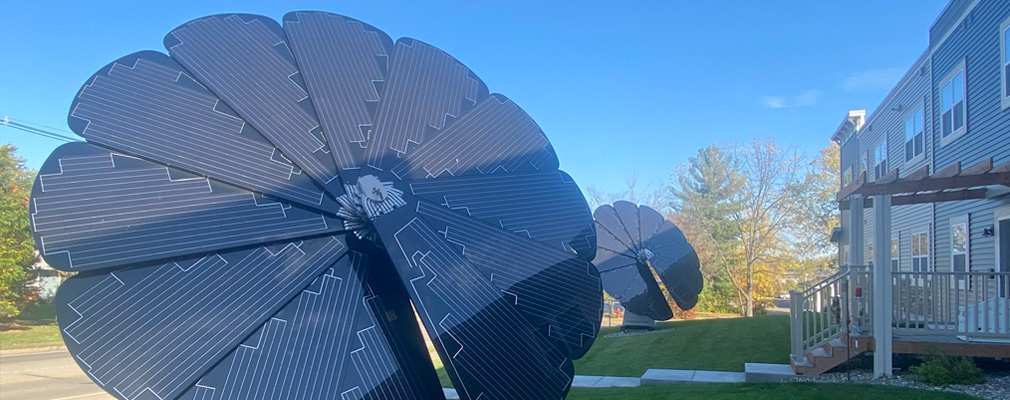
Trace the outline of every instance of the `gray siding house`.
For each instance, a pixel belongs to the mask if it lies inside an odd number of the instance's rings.
[[[841,147],[841,180],[837,197],[841,211],[842,227],[831,236],[838,244],[839,271],[802,291],[790,291],[791,365],[797,374],[820,374],[838,365],[852,354],[873,350],[875,375],[890,375],[892,353],[920,354],[937,351],[958,355],[1010,358],[1010,46],[1010,0],[952,0],[929,28],[929,45],[874,111],[849,110],[831,138]]]
[[[1010,161],[1010,55],[1005,51],[1010,32],[1010,0],[953,0],[936,20],[929,31],[930,45],[878,107],[863,120],[852,121],[857,112],[850,112],[832,138],[841,145],[841,188],[847,185],[865,171],[867,182],[873,182],[897,168],[901,179],[925,167],[932,172],[956,163],[969,166],[991,158],[994,166]],[[892,206],[891,229],[892,248],[883,250],[890,253],[895,271],[1006,271],[1006,255],[998,262],[999,243],[996,235],[1002,221],[1006,231],[1005,238],[1010,236],[1010,196],[998,196],[998,189],[989,198],[935,203]],[[842,235],[839,245],[839,263],[873,263],[874,221],[871,213],[864,216],[860,260],[852,259],[854,243],[849,243],[849,235]],[[847,210],[843,210],[842,231],[848,232],[850,223]],[[951,241],[952,231],[958,240]]]

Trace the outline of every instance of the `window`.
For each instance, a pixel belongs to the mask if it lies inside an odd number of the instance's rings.
[[[905,161],[908,162],[923,154],[924,146],[924,114],[921,106],[911,115],[905,120]]]
[[[841,263],[839,263],[843,265],[849,263],[850,249],[849,244],[848,246],[847,244],[842,246]]]
[[[885,140],[876,147],[873,151],[870,158],[873,171],[874,180],[878,180],[887,173],[887,141]]]
[[[929,247],[928,232],[921,232],[912,235],[912,272],[928,272],[929,268]]]
[[[1000,34],[1001,62],[1001,77],[1002,95],[1001,97],[1002,109],[1010,108],[1010,53],[1007,52],[1007,44],[1010,39],[1010,17],[1000,25],[999,36]]]
[[[852,168],[853,167],[849,166],[844,171],[842,175],[842,181],[841,183],[843,188],[852,182]]]
[[[873,243],[868,243],[867,246],[867,253],[866,257],[867,261],[867,264],[872,266],[873,265],[874,255],[874,248]]]
[[[898,271],[900,264],[899,251],[900,233],[899,237],[891,239],[890,257],[891,271]]]
[[[940,97],[941,105],[941,145],[948,143],[965,133],[966,129],[965,123],[966,117],[965,95],[966,93],[964,62],[942,81]]]
[[[951,272],[970,272],[970,262],[968,254],[969,250],[969,239],[968,220],[967,216],[963,216],[950,219]],[[955,275],[956,281],[963,285],[963,283],[966,279],[966,275]]]

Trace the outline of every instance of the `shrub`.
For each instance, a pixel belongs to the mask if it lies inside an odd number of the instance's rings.
[[[910,367],[911,372],[909,376],[912,380],[938,386],[945,386],[953,384],[980,384],[986,381],[982,370],[976,366],[972,358],[966,357],[954,357],[938,354],[920,358],[923,362],[918,365]]]

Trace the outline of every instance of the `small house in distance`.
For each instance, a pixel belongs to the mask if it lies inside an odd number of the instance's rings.
[[[820,374],[844,361],[846,353],[874,351],[874,371],[878,376],[891,374],[891,354],[938,351],[953,355],[1010,357],[1010,164],[1010,0],[952,0],[929,28],[929,45],[878,107],[869,113],[862,110],[848,111],[832,137],[841,147],[841,180],[837,196],[843,225],[837,237],[840,271],[804,291],[791,291],[792,366],[798,374]]]

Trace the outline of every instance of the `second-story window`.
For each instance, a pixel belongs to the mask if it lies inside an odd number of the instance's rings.
[[[872,155],[873,175],[875,180],[877,180],[887,173],[887,141],[885,140],[874,149]]]
[[[929,246],[928,233],[924,231],[912,235],[911,239],[912,241],[912,272],[928,272],[929,268]]]
[[[940,97],[941,103],[941,145],[965,133],[966,128],[965,123],[966,118],[965,101],[965,78],[964,67],[960,66],[947,77],[941,84],[941,93]]]
[[[924,149],[924,116],[922,106],[905,120],[905,161],[907,162],[922,154]]]
[[[852,182],[853,177],[852,166],[849,166],[843,171],[841,179],[841,185],[843,188]]]

